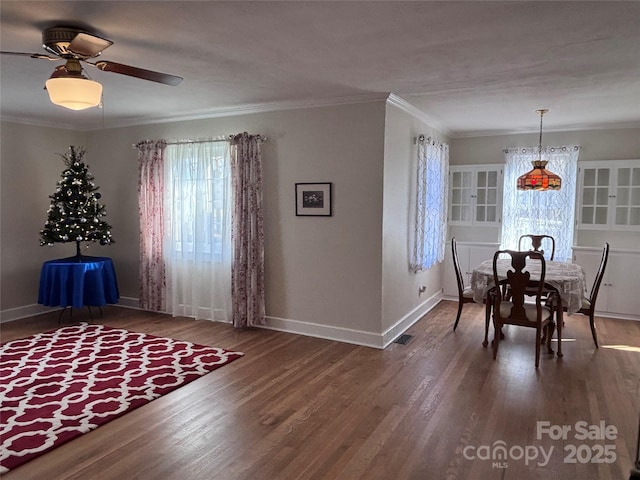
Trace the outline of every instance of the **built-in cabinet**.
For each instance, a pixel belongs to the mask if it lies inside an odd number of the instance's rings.
[[[606,230],[633,230],[640,231],[640,160],[629,160],[627,161],[583,162],[579,163],[579,185],[578,190],[577,225],[579,229]]]
[[[448,217],[450,225],[487,226],[499,225],[501,218],[502,188],[503,182],[502,165],[483,165],[479,166],[451,166],[449,172],[449,213]]]
[[[625,318],[640,319],[640,251],[622,250],[611,248],[605,272],[596,303],[596,312],[599,314]],[[589,295],[602,258],[603,248],[581,247],[573,247],[573,262],[582,266],[585,270],[587,282],[587,296]]]
[[[597,313],[615,317],[640,319],[640,240],[638,244],[638,250],[620,249],[615,247],[616,232],[640,232],[640,160],[579,161],[576,198],[576,229],[582,231],[609,231],[612,245],[608,263],[596,306]],[[451,166],[449,181],[449,225],[468,227],[493,226],[500,227],[501,217],[503,177],[502,165],[475,165],[471,166]],[[499,249],[499,237],[496,243],[487,243],[458,240],[458,254],[465,285],[469,285],[472,269],[484,260],[492,258],[495,251]],[[589,293],[601,259],[602,247],[573,247],[573,261],[583,266],[587,276],[587,296]],[[451,247],[447,245],[443,286],[444,296],[457,299],[457,285],[451,255]]]
[[[484,260],[492,259],[495,253],[499,248],[499,243],[487,243],[465,242],[457,241],[457,249],[460,266],[465,286],[469,286],[473,269]],[[458,298],[457,282],[453,262],[451,247],[449,242],[445,258],[445,266],[443,291],[445,296]]]

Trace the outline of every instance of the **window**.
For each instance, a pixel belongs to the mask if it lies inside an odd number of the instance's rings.
[[[517,190],[516,183],[518,177],[532,168],[530,162],[538,159],[538,148],[509,149],[505,153],[506,160],[503,193],[503,223],[501,248],[517,250],[519,236],[525,234],[545,234],[553,236],[556,242],[555,260],[568,261],[572,258],[573,233],[577,169],[577,163],[579,152],[579,146],[565,146],[561,147],[546,147],[543,152],[543,159],[549,160],[548,169],[560,176],[562,180],[561,190],[537,191],[525,191]]]
[[[230,207],[229,194],[231,186],[230,181],[230,162],[227,142],[200,143],[169,145],[167,149],[167,160],[165,165],[166,187],[165,207],[166,211],[166,238],[169,245],[165,251],[177,258],[190,258],[201,261],[213,261],[219,263],[223,261],[224,245],[230,242]]]
[[[447,213],[448,145],[435,142],[422,136],[418,142],[417,184],[415,206],[415,231],[411,237],[412,241],[410,267],[416,272],[428,269],[435,264],[444,260],[447,226]]]
[[[171,144],[167,146],[164,165],[164,212],[163,259],[166,266],[167,307],[175,315],[215,320],[228,321],[231,317],[231,166],[228,141],[215,141]]]

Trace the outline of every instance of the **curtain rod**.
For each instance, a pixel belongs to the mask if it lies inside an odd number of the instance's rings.
[[[546,151],[554,154],[557,149],[563,152],[566,152],[570,150],[577,151],[581,149],[580,145],[571,145],[567,146],[549,146],[543,147],[543,151]],[[518,147],[506,148],[501,151],[504,153],[508,153],[511,151],[517,152],[519,150],[524,153],[528,153],[528,150],[538,149],[537,145],[536,147]]]
[[[167,141],[166,144],[169,145],[196,144],[199,143],[206,143],[223,142],[227,142],[230,140],[227,138],[221,138],[217,139],[213,139],[191,140],[179,140]]]
[[[416,137],[414,137],[414,145],[418,145],[417,144],[422,142],[433,145],[440,145],[438,146],[446,145],[446,143],[442,142],[435,137],[429,136],[424,135],[426,134],[420,134]]]
[[[229,135],[226,137],[220,137],[207,139],[191,140],[188,139],[184,140],[172,140],[166,141],[166,145],[176,145],[189,144],[206,143],[223,142],[227,142],[231,140],[235,135]],[[263,141],[267,141],[267,137],[259,134],[255,135],[259,140]],[[145,141],[132,144],[132,149],[138,149],[139,144],[143,142]]]

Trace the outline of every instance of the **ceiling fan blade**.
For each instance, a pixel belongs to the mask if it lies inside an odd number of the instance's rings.
[[[79,32],[73,39],[68,46],[68,50],[81,56],[89,58],[100,55],[102,51],[112,45],[112,41],[83,32]]]
[[[99,61],[94,63],[86,62],[101,70],[139,78],[173,86],[180,84],[183,78],[178,76],[152,71],[139,68],[114,62],[106,61]]]
[[[59,61],[62,60],[58,57],[52,57],[47,55],[36,53],[20,52],[0,51],[0,54],[4,55],[25,56],[38,59],[46,59],[52,61]]]

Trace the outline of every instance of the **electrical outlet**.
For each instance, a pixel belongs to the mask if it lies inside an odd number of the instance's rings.
[[[420,296],[424,293],[425,293],[427,287],[425,286],[427,285],[423,285],[419,287],[418,294]]]

